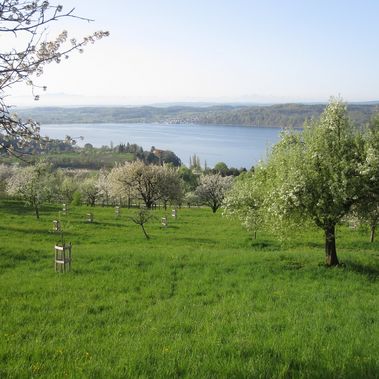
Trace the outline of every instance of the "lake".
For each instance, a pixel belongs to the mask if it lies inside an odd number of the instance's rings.
[[[144,150],[150,150],[151,146],[164,150],[171,150],[188,166],[190,157],[194,154],[200,157],[202,167],[206,161],[208,166],[212,167],[218,162],[224,162],[230,167],[244,167],[248,169],[259,161],[265,159],[267,151],[279,140],[280,128],[265,128],[238,126],[183,124],[107,124],[59,124],[41,125],[41,134],[49,137],[63,139],[67,134],[76,140],[80,136],[84,137],[83,141],[78,140],[78,145],[82,146],[86,143],[90,143],[96,147],[113,144],[115,146],[121,143],[135,143],[142,146]]]

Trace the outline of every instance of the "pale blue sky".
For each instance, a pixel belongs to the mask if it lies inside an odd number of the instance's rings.
[[[256,101],[260,102],[309,101],[327,101],[330,96],[340,94],[346,101],[379,100],[379,51],[378,47],[379,25],[379,0],[345,0],[268,0],[264,1],[244,0],[111,0],[98,2],[91,0],[62,0],[63,7],[75,6],[78,14],[96,19],[91,24],[69,20],[63,26],[77,36],[99,29],[108,29],[112,35],[88,48],[84,55],[71,57],[69,62],[48,69],[43,80],[50,90],[40,104],[48,103],[56,92],[78,96],[65,99],[69,102],[142,103],[177,101]]]

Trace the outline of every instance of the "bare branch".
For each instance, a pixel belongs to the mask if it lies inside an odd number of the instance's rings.
[[[31,87],[31,93],[35,100],[40,99],[37,90],[46,90],[46,86],[37,84],[31,78],[42,76],[45,64],[58,63],[75,51],[82,52],[85,46],[110,35],[108,31],[98,31],[77,41],[73,38],[69,39],[67,31],[62,31],[54,40],[46,41],[45,38],[48,24],[67,18],[72,18],[84,21],[91,22],[92,20],[75,14],[75,7],[64,13],[62,5],[52,5],[49,1],[35,0],[3,0],[0,4],[0,33],[8,33],[16,37],[22,36],[27,38],[23,48],[14,48],[9,51],[0,51],[0,153],[6,151],[11,154],[15,155],[17,150],[20,154],[23,146],[25,146],[32,141],[38,141],[43,142],[39,134],[39,124],[30,120],[25,122],[10,112],[9,107],[5,104],[6,91],[11,89],[16,83],[23,83]]]

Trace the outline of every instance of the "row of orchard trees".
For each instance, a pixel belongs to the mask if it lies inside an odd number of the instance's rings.
[[[133,202],[142,202],[149,210],[160,203],[166,208],[168,204],[176,205],[189,204],[207,204],[215,213],[221,205],[225,194],[230,188],[233,181],[232,177],[224,177],[219,174],[193,175],[186,167],[176,168],[170,165],[147,165],[141,161],[137,161],[115,166],[111,171],[103,170],[97,171],[78,170],[72,171],[62,170],[52,171],[50,164],[45,161],[41,161],[32,166],[18,167],[0,166],[0,178],[3,185],[2,189],[10,196],[22,199],[28,205],[34,208],[36,216],[38,219],[40,206],[45,202],[83,203],[89,206],[118,204],[131,206]]]
[[[324,231],[326,264],[332,266],[339,264],[336,248],[335,232],[337,224],[347,218],[361,219],[369,223],[371,230],[371,240],[373,241],[376,227],[379,220],[379,117],[374,118],[367,128],[359,129],[353,126],[347,115],[346,105],[339,99],[333,99],[319,119],[306,124],[302,132],[296,131],[288,131],[283,134],[280,142],[274,147],[268,160],[256,167],[254,172],[239,176],[224,202],[226,215],[237,216],[243,225],[255,233],[257,229],[264,228],[283,233],[293,228],[298,230],[311,223]]]

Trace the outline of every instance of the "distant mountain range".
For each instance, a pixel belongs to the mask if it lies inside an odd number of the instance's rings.
[[[310,104],[290,103],[288,104],[259,105],[224,104],[220,105],[199,104],[191,105],[186,104],[146,106],[130,107],[97,106],[75,107],[51,107],[19,108],[16,113],[23,118],[31,118],[43,124],[101,123],[158,123],[181,124],[188,123],[222,125],[239,125],[263,127],[302,127],[306,119],[318,118],[327,104]],[[349,115],[352,121],[358,125],[362,125],[368,122],[374,113],[379,112],[379,102],[366,102],[364,103],[352,103],[348,104]]]

